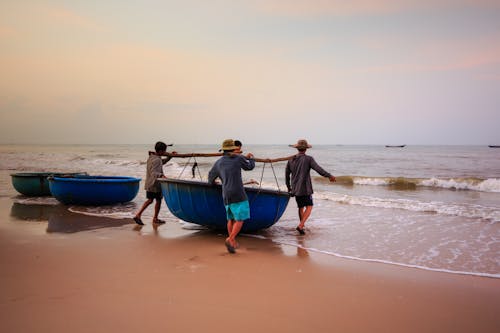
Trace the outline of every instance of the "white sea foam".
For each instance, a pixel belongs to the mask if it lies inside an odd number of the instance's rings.
[[[407,186],[439,188],[457,190],[466,190],[486,192],[500,192],[500,179],[496,178],[483,179],[473,178],[448,178],[444,179],[438,178],[416,178],[394,177],[375,177],[347,176],[345,177],[352,178],[352,183],[358,185],[385,186],[389,186],[394,185],[402,187]]]
[[[500,274],[486,273],[475,272],[465,271],[460,271],[438,268],[429,267],[421,265],[416,265],[397,262],[381,259],[364,258],[352,256],[344,255],[338,253],[312,248],[304,247],[297,244],[289,243],[283,243],[284,245],[295,246],[311,252],[321,253],[335,256],[341,258],[361,261],[368,262],[372,262],[381,263],[400,266],[431,271],[438,272],[455,274],[476,276],[494,278],[500,278]]]
[[[52,206],[59,205],[59,202],[53,197],[47,196],[43,196],[45,197],[15,197],[12,199],[14,203],[17,203],[25,205],[43,205]]]
[[[355,260],[359,261],[380,263],[393,265],[425,270],[439,272],[455,274],[478,276],[483,277],[496,278],[500,278],[500,274],[494,273],[485,273],[469,271],[464,271],[436,268],[420,265],[410,264],[375,258],[366,258],[348,255],[344,255],[336,252],[324,250],[319,249],[311,247],[307,247],[291,242],[279,240],[280,241],[272,240],[279,244],[291,246],[303,249],[307,251],[329,255],[345,259]],[[243,236],[261,239],[267,239],[269,238],[261,235],[245,234],[241,234]]]
[[[123,219],[132,218],[133,216],[133,212],[127,211],[115,211],[99,209],[90,210],[88,209],[83,209],[80,207],[75,207],[73,206],[68,208],[69,211],[75,213],[90,216],[100,217],[104,217],[116,219]]]
[[[369,207],[373,207],[393,209],[401,209],[419,212],[427,212],[471,218],[477,218],[487,220],[493,222],[500,222],[500,209],[496,207],[489,207],[480,205],[476,205],[464,203],[446,203],[437,201],[425,202],[415,200],[403,199],[380,198],[367,196],[352,196],[344,194],[340,194],[331,192],[319,192],[315,193],[315,198],[328,200],[344,204],[359,205]]]
[[[500,179],[494,178],[487,179],[483,180],[469,179],[457,179],[453,178],[449,179],[444,179],[432,178],[430,179],[423,180],[417,185],[432,187],[461,190],[469,190],[487,192],[500,192]]]

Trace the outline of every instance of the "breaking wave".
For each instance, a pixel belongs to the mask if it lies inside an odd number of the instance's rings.
[[[319,199],[328,200],[343,204],[359,205],[367,207],[371,207],[395,209],[401,209],[419,212],[425,212],[464,217],[469,218],[477,218],[492,222],[500,222],[500,209],[496,207],[491,207],[474,204],[462,203],[447,203],[435,201],[428,202],[424,202],[416,200],[402,199],[381,198],[366,196],[352,196],[343,194],[328,192],[316,192],[315,197]]]
[[[337,176],[337,184],[344,185],[360,185],[387,186],[399,190],[414,190],[418,187],[426,187],[447,189],[454,190],[466,190],[486,192],[493,192],[500,193],[500,178],[492,178],[484,179],[471,177],[467,178],[418,178],[396,177],[377,177],[355,176]],[[315,177],[316,181],[325,182],[324,177]]]

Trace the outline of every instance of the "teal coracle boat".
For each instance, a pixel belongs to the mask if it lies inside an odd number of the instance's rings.
[[[222,198],[222,190],[221,185],[212,185],[206,182],[166,178],[161,178],[159,181],[161,185],[163,197],[171,213],[178,218],[184,221],[216,229],[221,229],[225,230],[227,222],[225,209]],[[286,208],[290,198],[289,194],[285,192],[267,189],[245,187],[246,192],[250,203],[250,219],[245,221],[242,228],[242,232],[250,232],[267,228],[273,225],[280,219]]]
[[[43,172],[28,172],[24,173],[16,173],[11,175],[12,184],[15,190],[21,194],[28,196],[50,196],[51,194],[47,178],[50,176],[55,176],[62,177],[66,176],[85,175],[85,173],[65,173]]]
[[[93,206],[110,205],[127,202],[133,200],[138,193],[140,180],[139,178],[120,176],[77,176],[73,177],[48,177],[51,194],[60,202],[67,205],[89,205]]]

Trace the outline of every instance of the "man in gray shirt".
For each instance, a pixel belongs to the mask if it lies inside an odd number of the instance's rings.
[[[306,150],[313,147],[305,140],[301,139],[294,145],[289,145],[298,149],[298,154],[289,160],[286,167],[285,176],[286,183],[289,193],[293,196],[295,196],[298,207],[298,211],[300,222],[296,229],[301,235],[305,235],[304,226],[312,211],[313,205],[312,195],[313,191],[310,174],[310,170],[312,169],[319,173],[321,176],[328,177],[331,182],[335,182],[335,177],[326,171],[318,165],[312,156],[306,155]]]
[[[222,193],[224,204],[226,209],[228,237],[225,241],[225,245],[230,253],[234,253],[237,246],[236,237],[243,225],[244,221],[250,218],[250,212],[248,198],[244,189],[241,173],[241,169],[246,170],[252,170],[255,166],[255,161],[252,154],[248,153],[245,157],[232,152],[237,148],[231,138],[223,141],[222,148],[225,154],[214,164],[209,173],[208,182],[214,185],[216,178],[220,178],[222,182]]]

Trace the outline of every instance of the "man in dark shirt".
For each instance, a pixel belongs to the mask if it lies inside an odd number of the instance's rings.
[[[253,158],[253,154],[249,153],[245,156],[233,153],[237,148],[231,138],[223,141],[222,148],[224,152],[222,157],[216,161],[209,173],[208,182],[214,185],[216,178],[220,178],[222,182],[222,193],[224,204],[226,209],[228,237],[225,241],[225,245],[230,253],[234,253],[237,246],[236,237],[243,225],[244,221],[250,218],[250,212],[248,198],[244,189],[241,172],[241,169],[246,170],[252,170],[255,166],[255,161]]]
[[[164,159],[161,157],[166,155],[167,150],[167,146],[172,146],[172,144],[166,144],[160,141],[155,144],[155,152],[149,152],[149,156],[146,165],[146,181],[145,179],[146,200],[140,209],[132,219],[139,225],[144,225],[141,216],[145,209],[156,200],[154,211],[153,223],[158,224],[162,224],[166,222],[158,218],[161,207],[162,195],[160,183],[156,180],[159,178],[164,178],[163,167],[172,157],[168,156]]]
[[[289,160],[287,164],[285,173],[286,183],[289,193],[293,196],[295,196],[298,207],[298,211],[300,222],[296,229],[301,235],[305,235],[304,226],[312,211],[313,205],[312,195],[313,191],[310,174],[310,170],[312,169],[319,173],[321,176],[328,177],[331,182],[335,182],[335,177],[326,171],[318,165],[312,156],[306,155],[306,150],[313,147],[305,140],[301,139],[294,145],[289,145],[298,149],[298,154]]]

